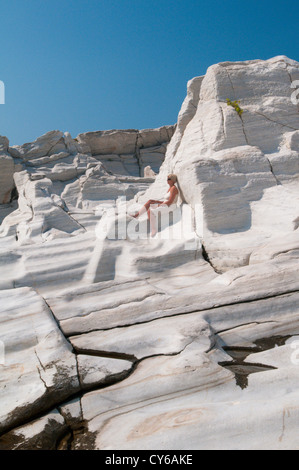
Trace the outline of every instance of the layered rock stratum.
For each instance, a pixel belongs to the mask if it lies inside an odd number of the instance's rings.
[[[299,105],[292,99],[294,82],[299,79],[299,63],[284,56],[270,59],[220,63],[209,67],[205,76],[190,79],[176,125],[154,129],[87,132],[74,138],[67,132],[52,131],[27,144],[10,147],[7,137],[0,137],[0,242],[1,258],[0,295],[1,449],[191,449],[297,449],[299,350],[299,284],[298,267],[299,245]],[[170,173],[177,174],[180,193],[178,213],[166,226],[161,220],[157,237],[149,238],[146,214],[137,221],[129,214],[150,198],[159,199],[167,190],[166,176]]]

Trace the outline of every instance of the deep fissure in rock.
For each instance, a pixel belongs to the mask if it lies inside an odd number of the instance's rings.
[[[223,346],[223,350],[232,357],[233,361],[225,361],[219,362],[219,365],[226,368],[234,373],[237,385],[243,389],[247,388],[248,384],[248,378],[250,374],[268,371],[277,369],[276,367],[254,362],[244,362],[249,355],[272,349],[277,346],[283,346],[292,335],[286,335],[284,336],[275,336],[267,338],[260,338],[254,341],[255,347],[227,346]]]
[[[212,263],[210,259],[206,249],[203,243],[204,242],[201,242],[202,250],[202,255],[205,261],[208,262],[213,269],[217,274],[221,274],[221,272],[217,270],[216,269]]]

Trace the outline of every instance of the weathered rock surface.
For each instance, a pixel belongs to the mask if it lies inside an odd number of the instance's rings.
[[[35,420],[8,433],[2,437],[1,450],[43,450],[45,449],[52,450],[57,450],[57,444],[63,437],[67,431],[68,427],[63,417],[58,410],[53,410],[41,418]]]
[[[26,287],[19,289],[0,290],[1,303],[1,340],[4,347],[1,366],[1,419],[0,432],[24,422],[66,398],[79,390],[76,359],[70,345],[61,332],[49,308],[45,302],[34,289]]]
[[[197,231],[202,237],[211,262],[217,270],[221,271],[248,264],[252,251],[273,237],[285,238],[292,229],[298,205],[298,138],[299,120],[298,105],[294,105],[291,99],[292,90],[291,84],[298,76],[298,63],[281,56],[265,61],[251,61],[236,63],[220,63],[209,68],[204,78],[199,77],[188,83],[188,93],[182,108],[175,133],[167,151],[165,161],[155,182],[142,199],[146,199],[162,190],[166,176],[170,171],[179,175],[179,184],[184,200],[200,213]],[[227,105],[226,99],[239,100],[243,112],[240,116],[232,106]]]
[[[53,130],[29,144],[10,146],[7,138],[0,137],[0,222],[0,329],[1,449],[266,449],[297,449],[299,336],[299,286],[298,267],[299,245],[299,108],[291,99],[291,83],[299,78],[299,63],[282,56],[265,61],[228,62],[210,66],[205,75],[189,81],[176,126],[165,126],[159,129],[98,131],[80,134],[74,139],[67,133]],[[137,220],[129,216],[149,198],[160,199],[167,190],[166,177],[169,172],[177,175],[180,194],[178,211],[173,213],[170,224],[160,221],[158,235],[149,239],[146,214]],[[241,114],[226,102],[240,100]]]
[[[5,136],[0,136],[0,170],[1,168],[0,177],[0,204],[7,204],[11,202],[13,195],[12,193],[15,187],[13,176],[15,172],[20,171],[21,167],[12,157],[8,152],[9,140]]]

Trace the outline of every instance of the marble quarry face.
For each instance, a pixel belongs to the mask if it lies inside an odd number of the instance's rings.
[[[74,138],[67,132],[55,130],[21,146],[11,146],[8,137],[0,136],[0,449],[149,450],[211,450],[297,450],[299,351],[299,105],[294,85],[299,79],[299,63],[284,56],[269,59],[219,63],[209,67],[205,75],[191,79],[176,124],[153,129],[110,130],[84,133]],[[157,215],[158,234],[151,238],[147,212],[137,219],[131,216],[150,199],[161,201],[168,189],[167,176],[176,174],[179,197],[175,209],[170,213]]]

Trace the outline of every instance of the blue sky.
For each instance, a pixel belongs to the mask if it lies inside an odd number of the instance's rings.
[[[299,61],[298,3],[294,0],[206,1],[198,0],[1,0],[1,56],[0,78],[5,84],[5,104],[0,106],[0,135],[7,135],[12,145],[30,142],[46,132],[56,129],[70,132],[73,137],[82,132],[107,129],[150,128],[175,123],[181,105],[186,93],[186,84],[189,79],[204,74],[209,66],[219,62],[231,60],[265,59],[282,54]]]

